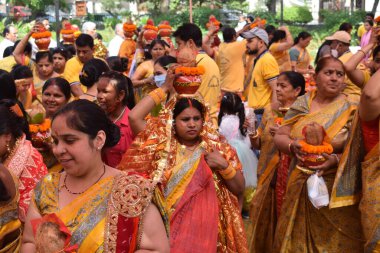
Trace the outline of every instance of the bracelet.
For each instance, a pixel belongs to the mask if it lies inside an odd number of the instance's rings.
[[[252,139],[257,139],[259,136],[259,134],[257,130],[256,130],[254,135],[252,134],[251,134],[248,136]]]
[[[293,153],[291,149],[291,146],[294,142],[294,140],[290,140],[292,141],[288,144],[288,150],[290,154],[294,154]]]
[[[362,52],[364,55],[365,56],[368,54],[366,53],[365,52],[365,51],[361,49],[360,49],[356,52]]]
[[[165,100],[166,94],[162,88],[160,88],[162,87],[158,88],[150,92],[148,95],[149,96],[153,99],[156,105],[158,105],[163,101]]]
[[[339,165],[340,159],[337,154],[333,153],[334,154],[330,154],[335,157],[337,161],[337,165],[338,163]]]
[[[236,170],[232,167],[231,163],[227,168],[223,170],[219,170],[219,174],[223,177],[223,179],[227,180],[232,179],[236,174]]]

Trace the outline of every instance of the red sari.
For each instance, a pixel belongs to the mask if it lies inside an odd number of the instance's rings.
[[[39,180],[43,178],[48,172],[47,168],[43,161],[41,154],[32,146],[31,142],[25,139],[25,134],[19,139],[17,140],[15,146],[5,161],[4,166],[9,170],[17,177],[18,177],[20,182],[19,187],[20,196],[19,205],[19,217],[22,222],[24,222],[29,205],[31,200],[32,192]]]

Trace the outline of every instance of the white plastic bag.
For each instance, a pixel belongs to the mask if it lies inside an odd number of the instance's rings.
[[[318,177],[318,174],[314,174],[309,177],[307,181],[307,185],[308,195],[310,200],[314,207],[318,209],[329,204],[329,195],[327,187],[323,178],[324,177]]]

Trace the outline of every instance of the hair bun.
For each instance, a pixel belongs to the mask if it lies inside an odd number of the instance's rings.
[[[112,147],[116,145],[119,141],[121,137],[120,128],[110,120],[109,121],[109,122],[106,133],[106,138],[105,147]]]

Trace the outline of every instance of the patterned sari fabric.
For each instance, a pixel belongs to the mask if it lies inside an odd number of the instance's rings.
[[[104,178],[90,188],[80,196],[64,207],[60,209],[58,203],[60,173],[50,173],[37,185],[34,195],[34,203],[42,216],[49,214],[55,213],[68,229],[72,235],[70,243],[67,247],[78,247],[78,253],[93,252],[134,252],[138,247],[138,232],[141,215],[149,203],[147,199],[150,195],[145,193],[150,192],[150,186],[147,180],[140,176],[121,173],[117,176]],[[132,194],[126,194],[127,191],[136,190],[136,185],[141,194],[135,199],[128,199]]]
[[[172,110],[177,99],[172,99],[161,112],[159,116],[148,120],[146,129],[137,136],[129,149],[124,156],[119,166],[120,170],[136,171],[147,174],[153,181],[158,182],[154,200],[161,213],[170,238],[171,252],[229,252],[233,253],[248,252],[244,228],[239,209],[237,199],[227,188],[221,176],[210,169],[203,159],[202,152],[209,152],[213,150],[220,151],[226,160],[237,170],[241,170],[241,165],[234,150],[228,144],[225,139],[221,137],[207,116],[201,134],[202,143],[188,158],[181,155],[180,146],[172,130]]]
[[[379,217],[380,209],[380,198],[379,194],[380,186],[380,160],[379,131],[379,119],[377,119],[375,123],[370,127],[365,127],[362,125],[364,143],[368,147],[367,152],[362,163],[362,198],[360,202],[360,209],[362,216],[362,222],[364,234],[366,239],[365,250],[364,252],[380,252],[380,221]],[[375,145],[372,144],[377,141]]]
[[[29,141],[25,139],[25,135],[16,141],[15,146],[5,161],[4,166],[16,176],[19,180],[19,190],[20,194],[19,207],[19,217],[22,222],[24,222],[31,198],[32,192],[34,188],[40,179],[44,177],[48,172],[41,155],[32,145]]]
[[[18,249],[21,237],[21,223],[18,217],[18,208],[19,194],[17,190],[16,193],[12,200],[6,203],[0,204],[0,252],[5,253],[18,252]],[[16,188],[18,188],[18,179],[13,176]]]
[[[360,214],[357,205],[329,209],[328,207],[324,207],[317,209],[312,205],[308,197],[306,182],[309,175],[295,168],[295,161],[292,161],[290,168],[294,168],[291,172],[288,182],[286,195],[277,225],[273,252],[290,252],[294,253],[303,252],[362,252],[363,248],[362,231],[360,220]],[[286,115],[284,124],[288,124],[292,125],[291,136],[294,139],[303,139],[302,130],[304,126],[312,122],[316,122],[325,128],[328,136],[332,141],[333,145],[337,143],[345,142],[348,136],[348,130],[352,120],[353,115],[356,109],[356,105],[346,99],[340,99],[333,102],[316,112],[310,113],[310,105],[317,92],[311,92],[297,99]],[[337,167],[324,172],[323,178],[330,193],[336,176]]]
[[[249,239],[250,252],[255,252],[259,253],[264,252],[271,252],[274,236],[276,224],[276,203],[274,186],[272,182],[275,180],[277,167],[279,163],[279,158],[280,158],[278,149],[275,147],[272,135],[270,133],[270,127],[275,125],[274,124],[275,115],[270,106],[266,106],[261,124],[258,129],[258,133],[260,134],[261,148],[260,156],[258,166],[258,185],[257,190],[253,198],[251,205],[250,217],[253,225],[248,228],[247,234],[252,236]]]

